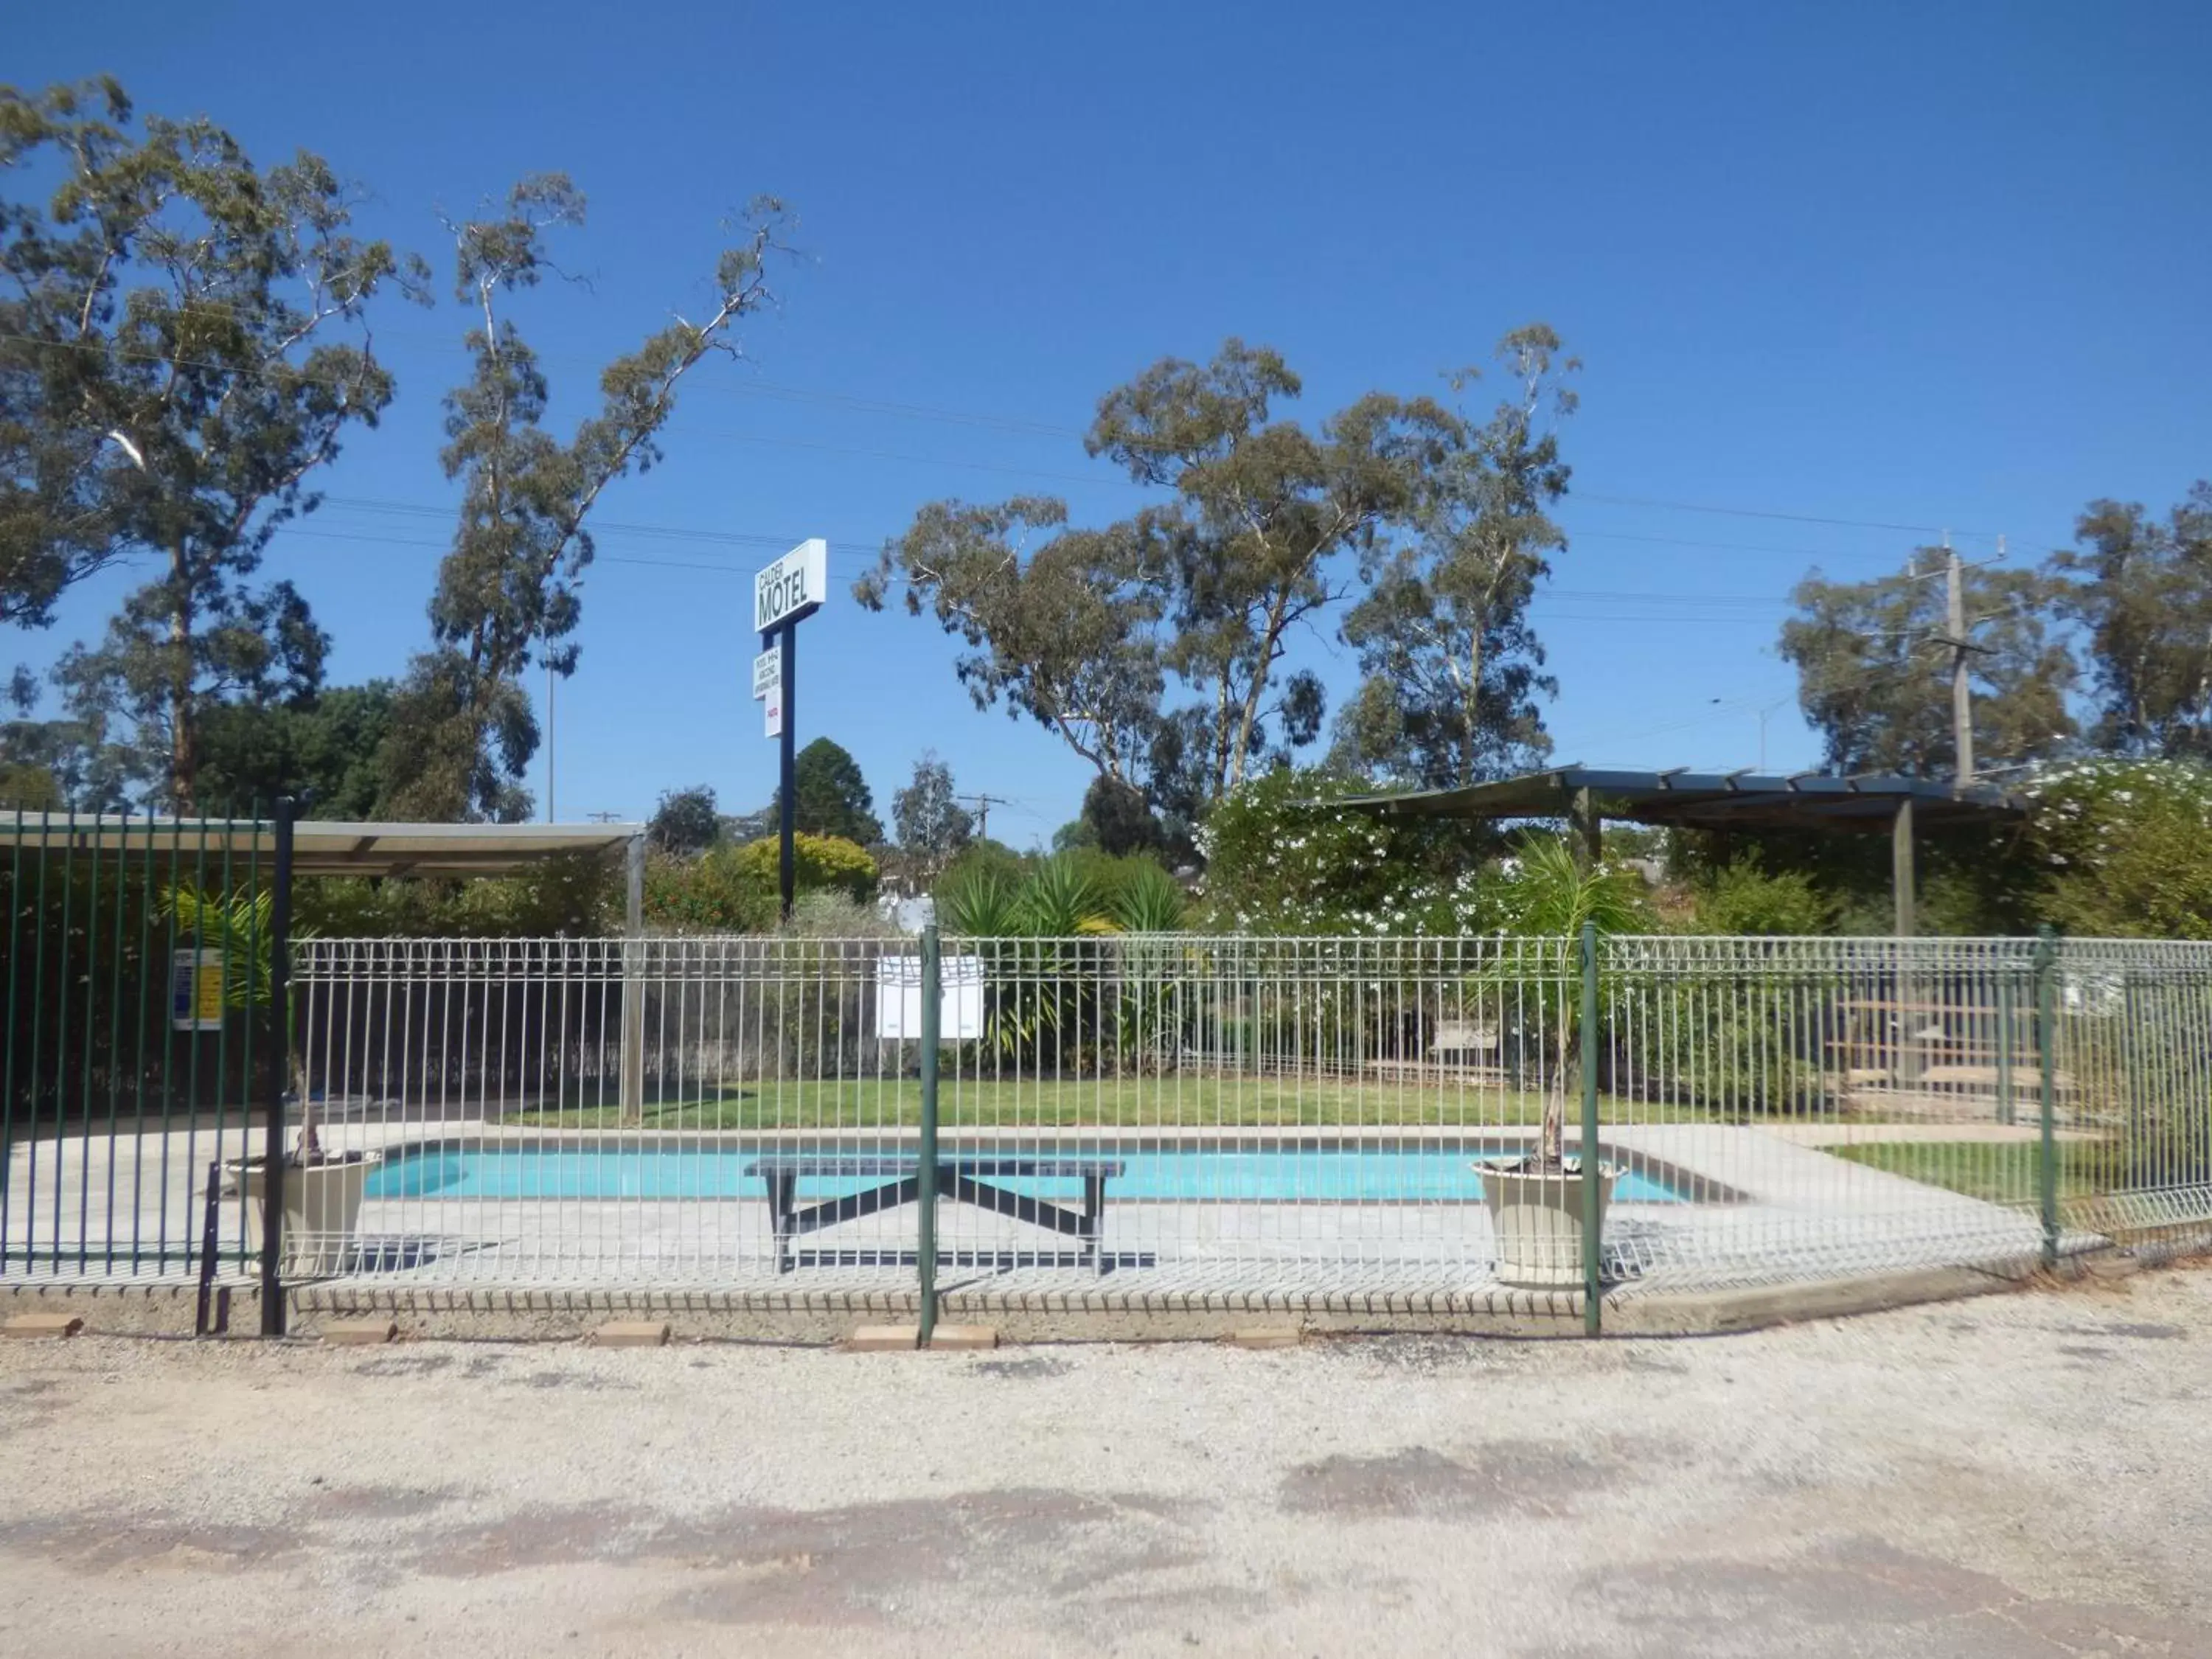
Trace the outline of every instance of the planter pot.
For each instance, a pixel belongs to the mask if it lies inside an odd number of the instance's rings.
[[[1583,1246],[1585,1178],[1597,1180],[1600,1227],[1618,1171],[1601,1167],[1589,1178],[1572,1159],[1564,1170],[1547,1173],[1476,1165],[1496,1237],[1498,1279],[1509,1285],[1529,1288],[1581,1289],[1584,1283]]]
[[[353,1255],[354,1239],[368,1177],[381,1155],[354,1152],[308,1166],[288,1165],[283,1171],[281,1270],[287,1278],[323,1275],[343,1272]],[[244,1193],[246,1244],[250,1254],[262,1249],[265,1171],[263,1159],[253,1158],[226,1165],[226,1171]]]

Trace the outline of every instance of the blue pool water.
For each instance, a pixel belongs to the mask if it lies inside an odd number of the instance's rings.
[[[1399,1202],[1481,1200],[1483,1189],[1474,1164],[1513,1156],[1493,1148],[1425,1145],[1337,1145],[1259,1150],[1212,1145],[1070,1145],[1059,1147],[1007,1147],[1008,1154],[1042,1152],[1119,1158],[1125,1168],[1107,1184],[1108,1200]],[[764,1152],[912,1155],[912,1147],[846,1145],[830,1146],[596,1147],[546,1145],[434,1146],[404,1150],[383,1162],[369,1178],[368,1198],[618,1199],[765,1199],[766,1182],[746,1171]],[[1681,1202],[1684,1195],[1644,1173],[1630,1171],[1619,1177],[1612,1194],[1616,1202]],[[1038,1198],[1079,1200],[1081,1182],[1077,1179],[991,1178],[993,1184]],[[798,1195],[806,1199],[835,1197],[881,1182],[872,1178],[802,1178]]]

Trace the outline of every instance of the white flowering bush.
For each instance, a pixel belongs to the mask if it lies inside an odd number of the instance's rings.
[[[2016,791],[2032,805],[2022,849],[2038,873],[2039,911],[2072,933],[2085,936],[2212,939],[2212,770],[2183,761],[2104,759],[2069,763],[2045,770]]]
[[[1472,857],[1455,857],[1438,843],[1443,834],[1465,835],[1463,826],[1407,823],[1328,804],[1363,790],[1356,784],[1316,773],[1280,769],[1247,782],[1213,808],[1195,839],[1206,864],[1203,926],[1218,931],[1255,934],[1371,937],[1465,934],[1495,931],[1498,919],[1496,884],[1480,873]]]

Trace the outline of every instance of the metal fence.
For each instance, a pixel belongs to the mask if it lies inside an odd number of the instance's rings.
[[[276,869],[275,827],[257,819],[179,820],[25,813],[0,830],[0,980],[5,985],[5,1046],[0,1064],[0,1281],[39,1276],[120,1278],[195,1276],[210,1258],[228,1275],[252,1271],[260,1217],[234,1174],[249,1157],[259,1103],[274,1098],[283,1052],[265,1004],[270,913],[249,896],[270,890]],[[234,896],[243,901],[220,925],[195,904],[204,895],[213,908]]]
[[[2212,1240],[2212,946],[2096,941],[1632,938],[1336,939],[1144,936],[968,939],[770,938],[295,940],[289,1027],[210,951],[253,955],[257,912],[234,905],[219,946],[191,930],[172,895],[183,884],[228,902],[267,884],[259,826],[230,824],[192,846],[18,842],[7,877],[7,1053],[0,1061],[0,1278],[154,1279],[249,1272],[263,1232],[247,1132],[289,1081],[289,1143],[311,1135],[322,1156],[288,1172],[280,1269],[289,1282],[340,1276],[406,1285],[696,1287],[828,1296],[959,1285],[1014,1297],[1109,1297],[1123,1308],[1208,1296],[1478,1295],[1526,1275],[1497,1212],[1510,1176],[1556,1117],[1568,1158],[1606,1171],[1592,1268],[1607,1296],[1937,1267],[2015,1267],[2119,1242]]]

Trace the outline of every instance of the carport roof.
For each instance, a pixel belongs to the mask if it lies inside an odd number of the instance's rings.
[[[645,824],[631,823],[573,824],[476,824],[300,821],[294,828],[294,869],[295,875],[468,877],[506,874],[559,854],[609,854],[645,834]],[[219,860],[228,849],[235,871],[243,862],[274,858],[274,825],[267,821],[48,814],[0,812],[0,844],[56,856],[68,849],[141,853],[150,848],[153,856]]]
[[[1327,804],[1396,816],[1501,818],[1567,817],[1577,811],[1577,798],[1588,791],[1599,818],[1705,830],[1803,829],[1824,831],[1881,831],[1891,829],[1900,805],[1908,801],[1921,827],[1946,827],[2010,820],[2024,810],[2015,799],[1990,785],[1966,785],[1893,775],[1838,776],[1816,774],[1698,773],[1685,769],[1649,772],[1569,767],[1455,788],[1346,798]]]

